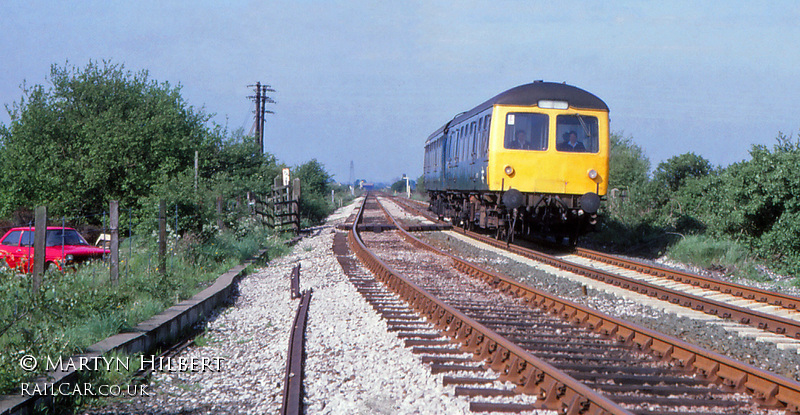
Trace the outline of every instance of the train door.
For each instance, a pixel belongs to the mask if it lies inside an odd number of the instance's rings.
[[[450,189],[454,183],[454,170],[456,163],[456,156],[457,142],[456,136],[457,130],[450,130],[450,122],[444,128],[442,141],[443,143],[443,179],[442,184],[444,189]]]

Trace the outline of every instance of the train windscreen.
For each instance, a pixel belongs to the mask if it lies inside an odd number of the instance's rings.
[[[557,150],[565,152],[583,152],[595,153],[599,152],[598,123],[597,117],[575,114],[573,115],[557,115]]]
[[[548,146],[549,117],[545,114],[531,113],[508,113],[506,119],[506,124],[504,142],[504,147],[507,149],[530,150],[541,151],[547,150]]]

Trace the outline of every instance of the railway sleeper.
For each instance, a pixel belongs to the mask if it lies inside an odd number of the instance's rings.
[[[470,402],[470,411],[475,412],[492,412],[513,413],[517,413],[537,410],[543,408],[539,405],[525,404],[506,403],[492,402]]]
[[[406,347],[421,346],[443,346],[453,344],[450,340],[436,339],[428,339],[423,338],[419,339],[406,339],[404,342]]]
[[[409,338],[432,339],[440,339],[444,337],[438,332],[429,332],[425,333],[415,332],[400,332],[396,335],[400,338]]]
[[[719,399],[708,399],[706,398],[692,399],[681,397],[680,405],[686,413],[695,413],[695,411],[687,408],[700,408],[717,407],[721,408],[730,407],[740,407],[742,403],[741,401]],[[675,406],[677,399],[665,397],[641,396],[635,396],[619,395],[615,397],[615,402],[630,405],[646,404],[650,406],[654,405],[665,406]]]
[[[497,378],[487,378],[465,377],[443,376],[443,386],[455,385],[484,384],[489,384],[497,381]]]
[[[513,396],[517,394],[515,391],[506,389],[490,388],[477,388],[471,387],[457,386],[455,389],[456,396],[467,396],[471,397],[480,396],[503,397]]]
[[[421,360],[425,363],[442,363],[440,364],[449,363],[465,363],[476,362],[470,357],[452,355],[448,356],[434,355],[422,355]]]
[[[728,393],[713,386],[705,387],[697,387],[666,385],[634,385],[600,384],[594,385],[598,390],[614,394],[627,393],[635,392],[657,396],[686,395],[708,395],[725,394]]]
[[[482,366],[478,366],[462,364],[452,364],[454,363],[447,364],[435,363],[431,363],[430,366],[431,372],[434,374],[450,372],[484,372],[487,370]]]
[[[678,388],[685,388],[702,384],[705,393],[719,394],[715,389],[712,393],[708,382],[720,382],[725,390],[740,389],[744,379],[736,376],[728,376],[718,364],[705,365],[699,357],[689,362],[688,366],[696,368],[707,376],[690,377],[680,371],[680,376],[662,375],[621,374],[617,372],[608,374],[588,373],[577,373],[573,375],[577,380],[586,379],[599,388],[603,385],[608,384],[645,388],[656,385]],[[435,363],[431,365],[432,372],[447,371],[482,371],[495,363],[502,370],[506,365],[503,353],[507,355],[494,340],[485,341],[482,335],[470,335],[468,331],[464,337],[461,330],[457,330],[463,342],[466,338],[468,349],[477,354],[484,364],[480,366],[472,366],[467,364]],[[530,382],[537,382],[529,377],[525,382],[524,390],[538,394],[544,398],[544,402],[533,405],[521,405],[533,409],[542,408],[542,404],[552,408],[566,409],[570,413],[579,413],[581,408],[585,403],[563,384],[551,378],[543,378],[544,385],[533,386]],[[700,410],[707,410],[716,406],[710,399],[688,399],[677,397],[673,399],[650,395],[645,397],[646,401],[637,402],[633,398],[629,404],[633,406],[645,402],[650,406],[646,408],[633,407],[629,408],[636,413],[662,413],[666,411],[674,413],[685,413],[686,406]],[[618,349],[631,355],[638,351],[656,354],[664,358],[670,358],[674,351],[670,346],[663,347],[659,342],[655,342],[647,336],[629,335],[627,340],[634,345],[633,350],[622,348]],[[444,310],[434,306],[430,313],[424,313],[436,321],[439,328],[452,331],[451,323],[453,316]],[[461,354],[461,350],[452,348],[413,347],[414,353],[450,355]],[[595,318],[585,319],[589,330],[602,328],[604,320]],[[558,366],[558,360],[564,356],[558,353],[551,353],[553,357],[552,365]],[[555,330],[551,326],[559,323],[548,322],[542,329],[549,331]],[[529,324],[519,324],[518,327],[528,330],[537,330]],[[621,362],[626,362],[625,355],[611,357]],[[590,356],[581,356],[581,360],[572,360],[575,362],[592,360]],[[617,336],[617,330],[605,332],[613,338]],[[510,326],[504,322],[497,322],[496,327]],[[377,271],[384,274],[381,278],[388,278],[389,271]],[[480,408],[481,403],[472,402],[471,407]],[[598,361],[606,361],[608,356],[600,356]],[[543,353],[533,351],[540,359]],[[485,321],[490,325],[498,319]],[[562,309],[556,309],[555,314],[561,314]],[[585,352],[585,350],[576,350],[577,354]],[[740,401],[730,405],[743,405]],[[620,393],[613,393],[616,399]],[[546,391],[542,395],[536,391]],[[726,405],[731,401],[725,399]],[[670,408],[661,408],[662,405]]]

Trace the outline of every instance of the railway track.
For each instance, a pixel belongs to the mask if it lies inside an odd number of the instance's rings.
[[[407,331],[406,336],[418,344],[426,359],[437,364],[431,369],[467,374],[490,368],[489,375],[448,377],[450,382],[468,385],[484,384],[495,379],[511,382],[515,387],[507,389],[460,386],[455,392],[467,395],[508,395],[526,393],[540,398],[534,406],[554,409],[567,413],[766,413],[765,407],[782,407],[792,413],[800,412],[800,384],[637,326],[623,322],[517,283],[503,276],[480,268],[427,246],[423,255],[416,251],[425,244],[407,234],[401,238],[394,232],[366,232],[362,238],[356,231],[361,220],[366,229],[384,229],[373,225],[386,221],[375,199],[367,199],[348,236],[349,245],[383,285],[392,289],[397,297],[388,307],[408,307],[425,317],[424,322],[406,312],[400,313],[415,324],[430,323],[439,333]],[[471,404],[473,410],[511,410],[496,406],[512,404],[478,401]],[[459,355],[464,352],[473,353],[471,360]],[[407,305],[397,305],[400,299]]]
[[[542,263],[656,299],[749,326],[774,335],[765,339],[777,344],[780,349],[800,350],[800,298],[788,295],[701,276],[581,248],[576,249],[574,255],[558,256],[544,253],[530,247],[508,243],[474,232],[459,228],[458,232],[479,241]],[[437,220],[419,209],[422,205],[413,206],[406,200],[395,199],[399,204],[433,221]]]

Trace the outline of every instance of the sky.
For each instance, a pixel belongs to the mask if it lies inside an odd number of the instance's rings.
[[[424,139],[451,118],[512,87],[538,80],[565,82],[594,93],[610,106],[611,131],[629,138],[642,147],[652,166],[679,154],[693,152],[722,167],[748,158],[752,145],[772,146],[780,133],[797,137],[800,121],[800,1],[539,1],[535,0],[451,1],[426,0],[392,1],[349,0],[345,1],[284,0],[274,1],[35,1],[1,0],[0,101],[7,106],[20,100],[22,83],[47,85],[51,65],[84,67],[90,61],[111,61],[133,71],[148,70],[151,79],[179,86],[187,103],[212,115],[213,123],[250,132],[254,122],[253,86],[257,81],[275,88],[265,126],[265,150],[292,167],[316,158],[337,181],[349,181],[351,160],[356,178],[390,183],[405,174],[416,179],[422,172]],[[0,111],[0,123],[10,123],[7,111]]]

